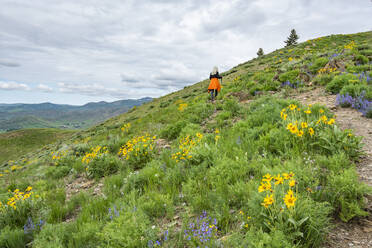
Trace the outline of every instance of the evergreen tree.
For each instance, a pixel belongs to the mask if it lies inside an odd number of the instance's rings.
[[[257,54],[259,57],[263,55],[264,55],[263,49],[261,48],[260,47],[257,53]]]
[[[296,32],[295,29],[292,29],[290,34],[286,41],[285,40],[286,46],[287,47],[292,45],[296,45],[297,43],[297,39],[298,41],[299,37]]]

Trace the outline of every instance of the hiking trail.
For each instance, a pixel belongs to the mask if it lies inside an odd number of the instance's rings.
[[[336,105],[336,95],[330,95],[326,93],[324,89],[318,87],[316,89],[289,96],[289,97],[297,100],[304,104],[313,104],[317,103],[325,106],[331,110],[336,116],[336,124],[342,129],[351,129],[356,136],[363,136],[363,141],[364,145],[363,150],[365,154],[361,159],[356,168],[361,181],[372,187],[372,119],[364,118],[361,113],[354,109],[350,108],[342,108]],[[368,217],[351,220],[348,224],[338,220],[335,221],[335,227],[330,233],[327,241],[324,247],[329,248],[344,248],[348,247],[361,248],[372,248],[372,196],[370,195],[365,199],[367,203],[365,210],[369,213]]]

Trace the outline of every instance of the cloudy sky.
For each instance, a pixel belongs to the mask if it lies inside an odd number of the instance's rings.
[[[0,103],[32,103],[47,102],[73,104],[83,104],[90,101],[109,101],[150,96],[157,97],[182,88],[206,78],[214,65],[218,65],[221,72],[254,57],[259,47],[263,47],[266,53],[282,47],[290,29],[295,28],[300,36],[300,41],[331,34],[352,33],[372,30],[372,0],[225,0],[98,0],[0,0]]]

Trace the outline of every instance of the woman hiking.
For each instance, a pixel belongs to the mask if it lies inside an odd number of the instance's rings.
[[[220,78],[222,84],[222,76],[219,75],[218,68],[215,66],[210,74],[210,83],[208,89],[208,93],[212,94],[211,95],[211,97],[212,103],[216,97],[217,97],[218,93],[221,89],[221,85],[219,81]]]

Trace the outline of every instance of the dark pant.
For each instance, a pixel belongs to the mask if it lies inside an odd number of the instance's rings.
[[[211,98],[213,100],[217,97],[218,93],[218,90],[216,89],[212,90],[210,90]]]

